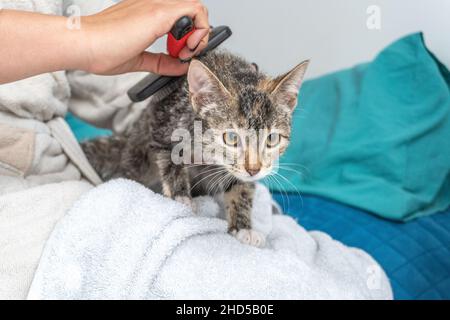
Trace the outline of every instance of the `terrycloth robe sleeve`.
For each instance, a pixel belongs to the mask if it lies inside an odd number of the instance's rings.
[[[125,131],[139,116],[141,112],[147,105],[147,101],[136,103],[132,102],[127,95],[127,90],[130,88],[144,76],[140,73],[134,73],[118,76],[99,76],[79,71],[72,71],[67,74],[71,89],[71,97],[69,101],[69,111],[78,117],[98,127],[111,129],[115,132],[120,133]]]

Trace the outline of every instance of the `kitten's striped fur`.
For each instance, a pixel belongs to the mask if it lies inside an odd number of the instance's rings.
[[[289,142],[292,112],[296,104],[298,91],[308,62],[302,63],[285,75],[272,79],[260,72],[255,66],[236,56],[225,52],[212,52],[199,60],[191,62],[189,73],[175,84],[174,89],[169,95],[153,101],[127,133],[85,142],[82,146],[89,160],[104,181],[117,177],[124,177],[138,181],[152,189],[176,200],[188,203],[192,196],[207,194],[212,195],[223,192],[229,225],[229,231],[237,235],[240,240],[257,245],[262,243],[252,230],[251,215],[255,179],[251,176],[246,177],[247,172],[257,172],[249,163],[230,165],[219,163],[211,165],[191,165],[175,164],[171,159],[171,153],[175,143],[171,141],[172,132],[176,129],[187,129],[193,134],[194,120],[201,121],[203,130],[211,129],[224,130],[229,128],[278,130],[282,136],[277,152],[283,153]],[[259,170],[265,174],[269,173],[272,168],[271,157],[267,155],[257,155]],[[245,152],[256,152],[250,149]]]

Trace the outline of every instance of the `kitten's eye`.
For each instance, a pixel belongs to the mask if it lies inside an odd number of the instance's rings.
[[[280,135],[277,133],[273,133],[269,134],[266,140],[266,144],[268,148],[272,148],[277,146],[280,142]]]
[[[226,144],[230,146],[236,147],[238,145],[239,139],[238,135],[234,132],[230,131],[223,134],[223,139],[225,143]]]

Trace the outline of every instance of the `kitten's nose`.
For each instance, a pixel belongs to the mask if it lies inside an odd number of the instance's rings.
[[[254,176],[258,174],[260,172],[260,168],[247,168],[246,171],[251,175],[249,176]]]

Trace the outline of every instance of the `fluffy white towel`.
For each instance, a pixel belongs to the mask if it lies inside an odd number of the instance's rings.
[[[242,244],[226,232],[226,222],[216,217],[220,214],[220,208],[212,198],[203,197],[196,200],[200,213],[196,216],[186,206],[158,195],[134,182],[121,179],[106,183],[84,194],[58,223],[47,243],[29,293],[29,299],[273,299],[392,299],[392,294],[389,283],[384,273],[375,261],[363,251],[347,247],[321,232],[307,232],[292,219],[282,215],[271,215],[271,197],[264,187],[258,187],[255,199],[258,208],[252,214],[260,218],[259,228],[266,227],[269,231],[265,248],[257,248]]]
[[[19,192],[15,192],[0,196],[0,299],[25,299],[41,255],[45,243],[57,221],[70,209],[74,201],[82,194],[93,187],[84,181],[70,181],[59,183],[49,184],[28,189]]]

